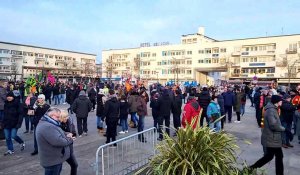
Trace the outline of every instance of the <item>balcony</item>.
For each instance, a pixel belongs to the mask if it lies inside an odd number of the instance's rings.
[[[286,54],[297,54],[297,49],[286,49]]]
[[[241,54],[241,52],[239,51],[235,51],[234,53],[233,51],[231,55],[234,56],[240,56]]]
[[[240,77],[240,73],[231,73],[231,77]]]
[[[286,73],[284,74],[286,78],[290,78],[296,78],[297,77],[297,73],[292,73],[291,72],[290,77],[289,76],[289,75],[290,74]]]
[[[41,57],[35,57],[35,61],[45,61],[45,58]]]
[[[0,73],[11,73],[13,72],[9,69],[0,69]]]
[[[65,61],[66,60],[58,59],[54,61],[57,63],[64,63]]]
[[[18,55],[12,54],[12,56],[11,54],[12,58],[19,59],[23,59],[23,55]]]

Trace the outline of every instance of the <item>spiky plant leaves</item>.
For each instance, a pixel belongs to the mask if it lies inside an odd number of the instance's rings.
[[[197,175],[201,174],[214,175],[229,175],[240,174],[236,166],[236,158],[235,151],[238,147],[236,144],[234,137],[223,132],[216,133],[205,127],[203,128],[197,127],[193,130],[193,120],[192,124],[183,129],[182,128],[177,131],[177,138],[172,138],[165,133],[164,134],[165,140],[157,145],[158,154],[153,157],[149,164],[150,169],[147,174],[162,175],[169,175],[173,174],[188,175]]]

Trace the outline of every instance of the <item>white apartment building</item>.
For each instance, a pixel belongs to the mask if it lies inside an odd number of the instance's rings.
[[[4,42],[0,42],[0,79],[5,79],[18,80],[25,79],[30,76],[35,76],[42,72],[46,74],[47,70],[51,72],[53,76],[64,79],[73,78],[89,77],[91,78],[94,76],[95,68],[96,55],[94,54],[85,53],[42,47],[27,45],[12,43]]]
[[[198,33],[192,34],[182,35],[180,44],[164,45],[155,44],[152,46],[147,43],[143,44],[144,47],[131,48],[125,49],[112,49],[102,51],[103,77],[137,77],[147,81],[155,81],[159,80],[162,83],[172,80],[181,82],[186,81],[192,81],[196,80],[198,83],[211,85],[220,83],[220,81],[225,80],[247,82],[251,82],[255,76],[258,78],[258,83],[269,82],[274,81],[280,84],[287,83],[289,78],[292,83],[300,83],[300,74],[297,73],[300,71],[300,34],[261,37],[229,40],[217,40],[204,35],[204,28],[200,26]]]

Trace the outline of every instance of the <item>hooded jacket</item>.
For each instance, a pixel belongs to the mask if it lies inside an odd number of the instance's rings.
[[[209,92],[210,91],[202,91],[201,93],[197,94],[196,93],[196,97],[198,97],[198,103],[205,112],[211,100],[211,98]]]
[[[135,94],[136,95],[130,95],[128,99],[128,102],[130,106],[130,112],[132,113],[133,112],[137,112],[138,100],[138,98],[139,96]]]
[[[293,122],[293,117],[296,110],[296,107],[292,105],[292,103],[285,100],[283,100],[282,105],[280,108],[281,110],[281,120],[282,122],[291,123]]]
[[[97,102],[96,115],[100,117],[103,116],[104,110],[104,103],[103,99],[104,95],[102,94],[97,94]]]
[[[72,110],[76,115],[77,118],[86,118],[88,117],[88,113],[90,112],[92,108],[92,104],[90,100],[84,95],[80,95],[77,99],[75,99],[74,103],[72,105]]]
[[[70,138],[66,137],[64,131],[60,128],[59,124],[55,122],[47,116],[44,116],[41,120],[39,124],[36,129],[36,139],[39,146],[38,148],[40,163],[43,167],[46,167],[56,165],[62,163],[70,157],[70,146],[73,142],[74,141]]]
[[[104,106],[104,115],[102,116],[102,120],[104,120],[104,117],[107,124],[113,123],[118,121],[119,119],[120,104],[116,97],[115,96],[110,98],[109,98],[108,102],[107,100]]]
[[[224,100],[224,106],[233,106],[235,103],[235,97],[234,93],[230,90],[227,91],[227,92],[223,94]]]
[[[278,109],[274,104],[270,103],[268,103],[265,108],[264,121],[264,127],[262,131],[261,141],[262,145],[266,147],[279,148],[282,146],[282,140],[281,135],[282,131],[285,131],[285,129],[281,124],[280,119],[278,113]]]
[[[159,116],[161,117],[166,116],[170,116],[173,103],[168,93],[164,92],[161,97],[160,96],[158,100],[159,110]]]
[[[182,126],[185,128],[187,124],[189,124],[191,125],[194,118],[197,118],[194,124],[193,125],[194,130],[199,122],[199,114],[201,109],[199,103],[194,99],[188,101],[184,108],[182,120]]]
[[[5,101],[4,108],[3,126],[3,127],[8,129],[13,128],[20,128],[22,124],[22,118],[23,120],[22,111],[22,107],[19,102],[20,101],[13,99],[15,100],[9,101]]]

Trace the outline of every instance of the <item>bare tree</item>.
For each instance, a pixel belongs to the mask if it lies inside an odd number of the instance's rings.
[[[288,74],[287,72],[288,80],[288,87],[290,90],[290,86],[291,82],[290,83],[291,78],[296,78],[297,75],[300,71],[296,68],[298,67],[298,63],[300,63],[300,54],[298,54],[296,58],[296,59],[291,62],[288,62],[287,64],[287,68]]]

